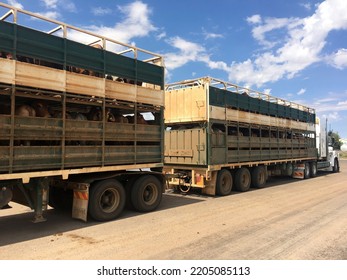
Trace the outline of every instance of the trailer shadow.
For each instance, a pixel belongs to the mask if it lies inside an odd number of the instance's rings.
[[[48,220],[41,223],[32,223],[34,213],[16,204],[14,204],[7,209],[0,210],[0,226],[1,232],[0,247],[43,237],[58,235],[70,231],[97,225],[101,223],[90,220],[87,222],[82,221],[71,218],[71,211],[61,211],[50,208],[44,212],[44,217]],[[175,195],[174,193],[168,192],[163,195],[162,201],[158,208],[154,211],[164,211],[173,208],[191,204],[198,203],[207,199],[202,197],[194,196]],[[130,219],[133,217],[145,214],[131,210],[125,209],[121,215],[117,220]]]

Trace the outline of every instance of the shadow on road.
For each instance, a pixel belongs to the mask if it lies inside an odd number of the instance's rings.
[[[71,218],[71,212],[67,211],[67,212],[50,209],[44,212],[44,216],[47,220],[46,222],[38,223],[32,223],[33,216],[33,212],[22,212],[14,213],[17,205],[13,205],[13,209],[4,209],[0,211],[8,211],[12,214],[7,215],[1,212],[0,223],[1,234],[0,239],[0,247],[43,237],[53,235],[61,234],[61,233],[78,229],[94,226],[101,223],[90,220],[89,222],[85,222]],[[177,195],[169,193],[163,195],[162,203],[159,206],[155,211],[164,211],[173,208],[200,202],[204,200],[204,199],[197,197]],[[117,220],[127,219],[144,214],[125,209],[122,214]]]

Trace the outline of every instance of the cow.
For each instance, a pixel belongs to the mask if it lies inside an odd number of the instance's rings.
[[[29,117],[36,117],[36,113],[35,109],[31,106],[26,104],[24,104],[17,107],[16,107],[15,111],[15,115]]]
[[[24,104],[16,107],[15,111],[15,115],[25,117],[36,117],[36,113],[35,109],[31,106],[26,104]],[[26,146],[30,146],[30,141],[28,140],[18,140],[20,141],[15,141],[15,144],[18,145]]]
[[[101,121],[103,120],[102,113],[102,108],[100,107],[93,107],[89,112],[86,119],[96,121]],[[108,122],[116,122],[116,119],[110,108],[106,108],[105,111],[105,120]]]
[[[49,109],[47,103],[43,101],[38,101],[40,100],[36,101],[35,101],[31,104],[35,111],[37,117],[43,117],[50,118],[52,117],[50,113],[49,114]]]
[[[137,114],[136,119],[136,123],[139,124],[148,124],[146,120],[144,118],[142,114],[138,113]],[[133,120],[135,120],[134,116],[128,116],[129,123],[135,123],[135,121]]]
[[[0,53],[0,57],[3,58],[9,59],[13,59],[13,57],[12,53],[1,51]]]

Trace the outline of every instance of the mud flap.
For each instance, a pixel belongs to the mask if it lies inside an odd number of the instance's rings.
[[[211,173],[210,180],[206,180],[205,186],[206,187],[202,189],[202,193],[208,195],[214,196],[216,195],[216,191],[217,173],[219,172],[215,171],[212,171]]]
[[[293,173],[292,177],[298,179],[304,179],[305,173],[305,164],[295,164],[294,166]]]
[[[89,191],[89,186],[91,185],[84,183],[78,183],[73,189],[73,199],[72,214],[72,218],[82,220],[86,222],[87,220],[88,207]]]

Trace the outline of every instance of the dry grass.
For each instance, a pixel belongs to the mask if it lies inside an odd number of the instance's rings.
[[[347,151],[342,152],[341,150],[340,152],[340,158],[347,159]]]

